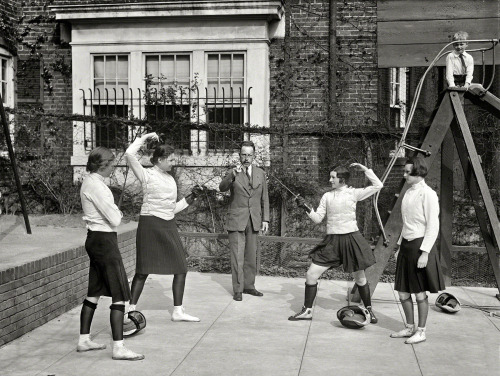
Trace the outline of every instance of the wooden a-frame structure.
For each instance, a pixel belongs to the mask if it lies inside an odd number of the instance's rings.
[[[451,276],[451,232],[453,208],[453,156],[454,152],[453,143],[455,144],[468,186],[480,228],[498,287],[500,292],[500,264],[499,259],[500,225],[493,201],[481,165],[481,161],[474,144],[471,132],[464,113],[463,104],[464,97],[496,116],[500,119],[500,99],[488,92],[480,84],[472,84],[468,91],[461,89],[448,89],[443,97],[421,146],[422,154],[430,167],[434,161],[440,148],[442,157],[441,174],[440,205],[440,241],[441,263],[447,276]],[[373,293],[390,257],[394,252],[402,229],[401,212],[401,203],[405,192],[409,188],[408,184],[404,183],[384,226],[387,242],[380,236],[375,249],[376,264],[365,271]],[[352,298],[359,301],[359,295]],[[500,293],[496,297],[500,299]]]

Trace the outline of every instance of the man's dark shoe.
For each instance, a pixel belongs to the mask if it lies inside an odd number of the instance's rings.
[[[235,293],[234,294],[233,299],[236,301],[242,301],[242,294],[241,292],[237,292]]]
[[[262,293],[255,289],[245,289],[244,288],[243,293],[248,294],[255,296],[259,296],[257,297],[263,296],[263,293]]]

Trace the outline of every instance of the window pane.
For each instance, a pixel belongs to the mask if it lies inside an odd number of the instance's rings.
[[[94,87],[95,92],[94,99],[98,101],[99,95],[101,99],[105,98],[104,85],[104,80],[100,79],[96,79],[98,80],[95,80]]]
[[[233,98],[237,99],[246,97],[245,96],[245,92],[243,90],[243,79],[233,79],[233,85],[232,83],[233,91]]]
[[[122,99],[124,94],[126,98],[127,97],[128,87],[128,82],[126,81],[120,81],[118,82],[117,91],[117,98],[118,98]],[[122,91],[123,88],[123,93]]]
[[[1,79],[2,81],[6,81],[7,79],[7,60],[5,59],[1,59]]]
[[[158,70],[158,60],[159,60],[158,56],[147,56],[146,59],[146,75],[155,80],[158,78],[159,71]]]
[[[217,80],[208,80],[208,84],[207,86],[208,92],[208,96],[209,98],[213,98],[216,96],[217,86]]]
[[[118,78],[122,78],[128,79],[128,56],[118,56],[117,79]]]
[[[231,80],[226,78],[227,79],[221,79],[220,82],[220,89],[219,87],[220,93],[218,93],[218,99],[222,99],[224,96],[224,99],[229,99],[231,94],[230,88],[231,86]]]
[[[175,78],[175,57],[172,55],[166,55],[161,57],[160,76],[161,78],[165,83],[165,84],[170,86],[174,84]]]
[[[104,57],[102,56],[97,56],[95,57],[94,58],[94,78],[103,78],[104,76]]]
[[[231,77],[231,55],[229,54],[223,54],[222,56],[221,54],[220,71],[220,77]]]
[[[179,55],[181,56],[177,56],[176,63],[176,71],[177,79],[178,81],[183,80],[184,80],[190,76],[190,57],[187,55]]]
[[[114,56],[110,56],[105,58],[105,78],[107,82],[111,81],[114,82],[117,76],[116,75],[116,57]]]
[[[219,76],[218,71],[218,55],[213,54],[208,56],[208,65],[207,70],[208,68],[208,74],[207,72],[208,77],[217,77]]]
[[[7,103],[7,86],[6,82],[2,82],[1,87],[2,102],[5,103]]]
[[[235,77],[239,78],[240,77],[244,77],[244,55],[242,54],[234,54],[233,57],[233,70],[232,75],[233,79]]]

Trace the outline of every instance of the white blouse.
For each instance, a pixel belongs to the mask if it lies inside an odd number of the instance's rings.
[[[431,188],[422,179],[422,181],[410,187],[406,192],[402,200],[401,209],[403,223],[403,227],[400,239],[397,244],[401,244],[401,237],[410,241],[419,238],[424,238],[419,250],[426,252],[430,252],[439,234],[439,204],[438,197],[435,191]]]
[[[112,192],[105,183],[104,177],[96,173],[92,173],[84,179],[81,187],[80,194],[81,201],[84,214],[83,219],[86,223],[86,228],[92,231],[116,232],[116,227],[121,223],[122,214],[114,202],[114,198]]]
[[[189,206],[184,198],[177,203],[177,186],[175,180],[171,175],[155,166],[151,168],[147,169],[143,167],[137,158],[136,155],[144,141],[138,137],[127,149],[125,155],[134,173],[142,185],[143,193],[143,203],[140,214],[145,216],[152,215],[166,220],[170,220],[174,218],[175,214]]]
[[[316,211],[312,210],[308,215],[315,223],[320,223],[326,215],[327,217],[327,234],[342,234],[351,233],[359,230],[356,219],[356,203],[367,198],[383,188],[383,184],[371,169],[365,171],[365,176],[369,179],[372,185],[364,188],[355,188],[345,186],[328,192],[324,194]]]

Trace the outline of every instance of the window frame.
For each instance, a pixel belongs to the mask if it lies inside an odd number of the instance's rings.
[[[2,94],[2,98],[4,107],[9,108],[14,108],[14,57],[6,50],[2,47],[0,47],[0,93]],[[5,61],[6,70],[6,74],[5,81],[3,80],[1,74],[2,62]],[[6,92],[6,96],[3,92],[3,84],[5,84]]]
[[[390,97],[389,102],[390,112],[390,116],[389,120],[391,125],[400,128],[406,128],[406,112],[407,106],[406,102],[407,92],[406,94],[407,86],[407,80],[408,68],[404,67],[393,67],[389,69],[389,83]],[[392,117],[392,113],[394,110],[398,115],[398,124],[393,124]]]
[[[121,91],[118,87],[120,80],[125,81],[124,77],[118,77],[118,69],[116,70],[114,87],[116,88],[116,103],[113,90],[108,90],[108,99],[106,99],[106,90],[100,91],[100,100],[97,95],[96,80],[103,80],[103,87],[110,86],[106,79],[105,73],[106,71],[106,62],[108,57],[115,57],[115,62],[118,62],[118,56],[127,56],[127,88],[124,92],[124,99],[129,95],[131,66],[131,53],[90,53],[91,61],[90,78],[93,96],[90,104],[85,106],[89,108],[90,112],[94,117],[97,114],[96,107],[99,107],[99,114],[101,114],[102,108],[107,112],[107,105],[112,110],[110,116],[114,116],[113,115],[117,106],[123,107],[123,102],[125,106],[122,110],[126,112],[126,117],[128,117],[130,109],[130,105],[128,101],[124,101],[121,95]],[[113,150],[119,150],[120,147],[118,143],[117,136],[118,132],[116,128],[107,132],[108,136],[112,134],[115,138],[105,138],[98,145],[98,133],[102,135],[101,131],[98,132],[99,126],[96,122],[91,122],[84,126],[84,144],[85,150],[90,151],[92,147],[105,146]],[[102,79],[95,78],[95,57],[104,57],[104,75]],[[126,129],[126,134],[127,142],[130,137],[130,129]],[[88,131],[88,136],[86,127],[91,127]],[[90,146],[86,146],[88,142]]]
[[[94,95],[97,91],[95,84],[96,80],[95,73],[95,57],[104,57],[104,73],[106,69],[105,67],[106,63],[106,57],[112,56],[116,57],[116,61],[118,61],[118,56],[127,56],[127,90],[125,90],[125,96],[127,96],[130,88],[130,84],[131,64],[130,65],[131,59],[130,53],[91,53],[91,73],[90,77],[91,81],[91,85]],[[109,102],[114,104],[114,100],[113,93],[108,91],[109,97]],[[106,99],[106,95],[104,90],[101,94],[101,101]],[[117,103],[122,99],[119,96],[119,92],[117,87]],[[105,87],[107,85],[105,76],[103,79]],[[114,86],[118,86],[118,83],[116,81]],[[115,81],[121,78],[115,77]],[[98,99],[95,96],[94,100]]]
[[[174,56],[174,61],[176,61],[178,55],[189,56],[189,75],[188,79],[189,85],[186,89],[190,88],[193,75],[193,51],[172,51],[170,52],[158,52],[152,53],[153,52],[142,53],[144,70],[143,79],[145,83],[144,87],[146,87],[147,63],[147,57],[151,56],[155,56],[159,57],[158,64],[160,64],[161,58],[163,56]],[[175,76],[174,85],[177,85],[177,78]],[[158,82],[161,86],[161,80],[158,76]],[[158,69],[159,75],[160,73],[160,69]],[[174,70],[176,67],[174,64]],[[166,83],[165,86],[169,86]]]
[[[219,50],[209,51],[205,50],[205,74],[207,93],[207,101],[209,97],[210,99],[208,87],[209,83],[208,68],[209,55],[219,55],[219,69],[218,84],[217,93],[221,93],[220,94],[220,98],[218,94],[217,102],[222,102],[222,90],[219,92],[220,82],[220,56],[230,54],[231,56],[236,55],[243,55],[243,84],[242,97],[246,98],[247,92],[247,79],[248,75],[247,70],[247,51],[243,50],[233,50],[223,51]],[[224,93],[224,98],[227,103],[240,103],[244,104],[248,103],[246,99],[240,101],[236,94],[238,94],[233,92],[233,102],[229,101],[230,99],[230,93]],[[231,75],[229,78],[231,79],[230,87],[232,87],[233,79]],[[213,99],[212,101],[214,104],[215,102]],[[232,63],[232,57],[231,60]]]

